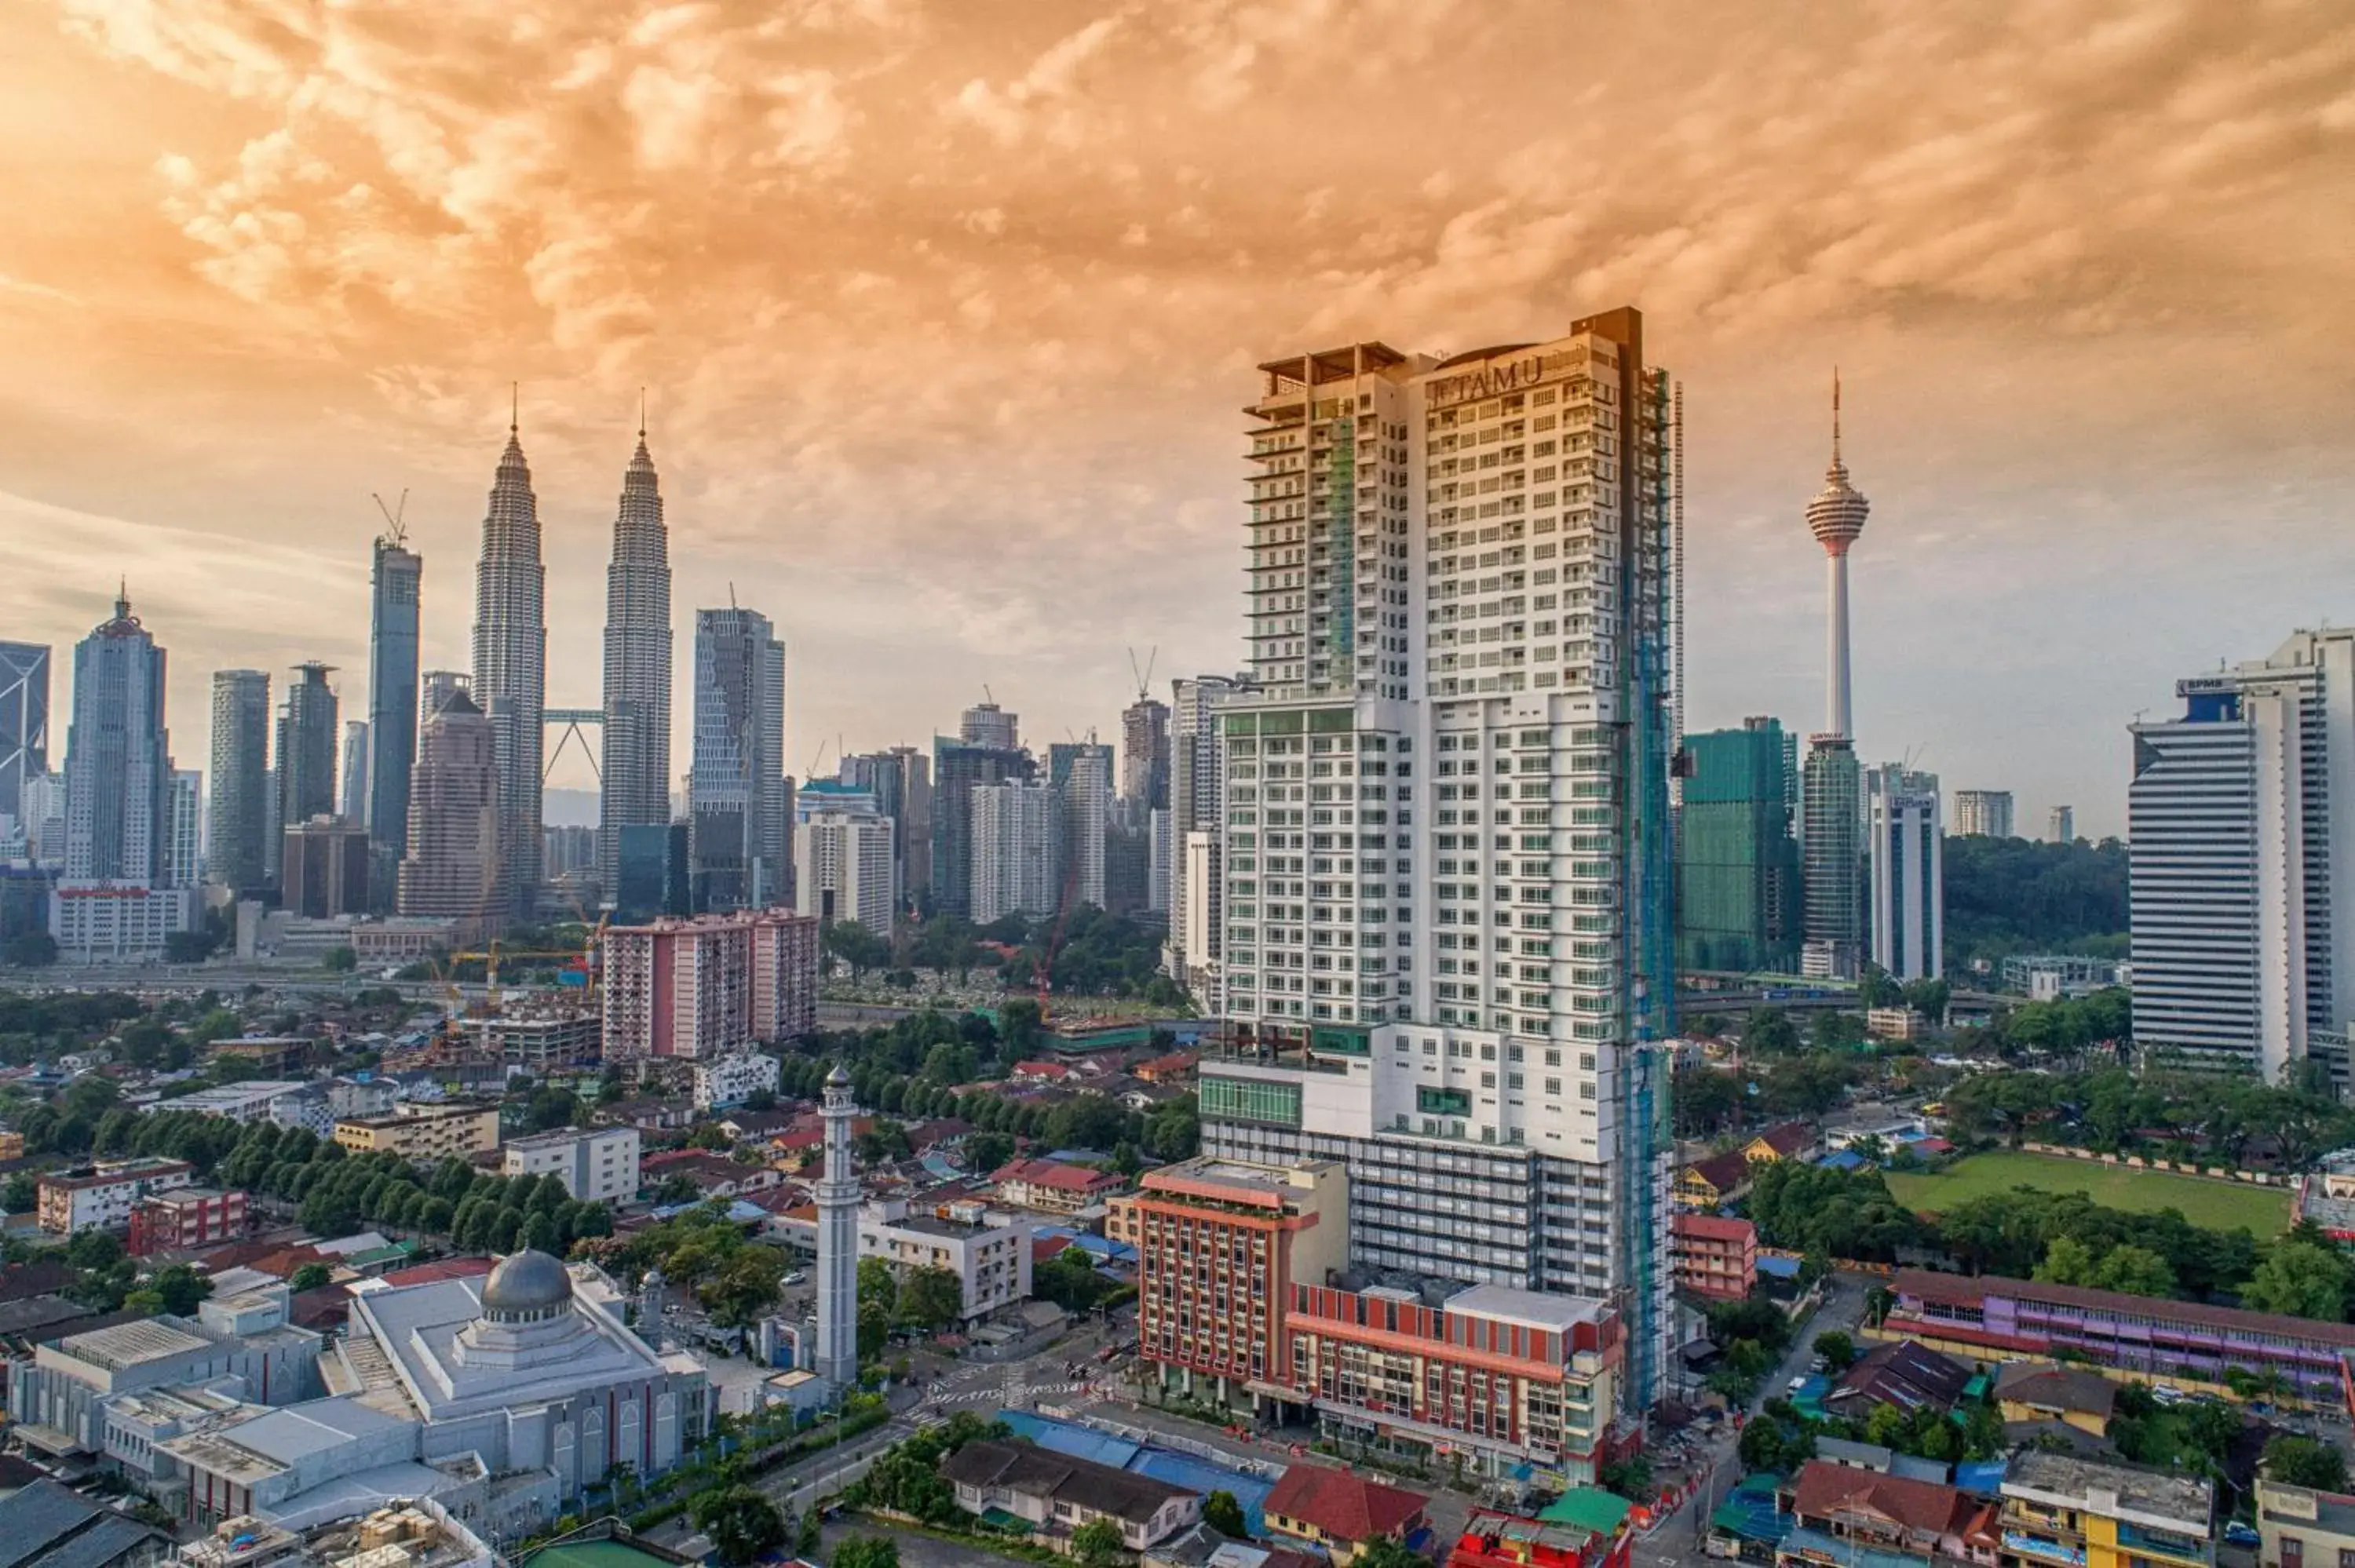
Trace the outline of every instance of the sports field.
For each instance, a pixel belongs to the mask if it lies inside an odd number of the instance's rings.
[[[2286,1190],[2253,1187],[2228,1181],[2105,1166],[2096,1162],[2015,1151],[1990,1151],[1968,1156],[1937,1175],[1888,1173],[1886,1182],[1898,1201],[1919,1213],[1934,1213],[1970,1199],[2022,1186],[2053,1192],[2083,1192],[2103,1206],[2135,1212],[2152,1212],[2176,1207],[2193,1224],[2223,1231],[2244,1226],[2262,1239],[2287,1228],[2291,1195]]]

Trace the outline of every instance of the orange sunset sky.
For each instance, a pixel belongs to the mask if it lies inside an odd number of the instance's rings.
[[[1857,724],[1867,761],[1917,754],[1950,787],[2014,789],[2026,832],[2067,800],[2083,832],[2122,830],[2127,722],[2217,659],[2261,656],[2296,625],[2354,617],[2355,8],[2328,4],[1587,4],[1575,0],[19,0],[0,8],[0,636],[58,644],[60,754],[69,645],[103,615],[119,574],[171,657],[175,751],[207,766],[205,683],[214,667],[335,662],[353,715],[364,673],[370,492],[400,493],[425,565],[427,664],[464,666],[482,505],[515,382],[548,536],[551,705],[594,705],[605,555],[643,384],[669,509],[682,673],[694,607],[739,599],[773,616],[790,649],[790,768],[840,735],[853,750],[923,738],[990,685],[1038,742],[1115,721],[1133,691],[1124,646],[1160,646],[1156,683],[1240,658],[1243,404],[1259,358],[1368,337],[1434,353],[1557,334],[1573,315],[1632,302],[1686,389],[1691,726],[1774,712],[1805,733],[1821,714],[1821,569],[1800,514],[1826,464],[1831,366],[1847,380],[1849,461],[1875,512],[1854,557]]]

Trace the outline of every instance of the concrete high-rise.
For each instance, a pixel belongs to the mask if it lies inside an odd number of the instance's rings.
[[[1018,748],[1018,715],[1002,709],[994,702],[986,702],[964,710],[960,720],[960,738],[967,745],[1009,751]]]
[[[196,910],[195,890],[171,884],[172,761],[165,719],[166,655],[131,610],[126,590],[114,603],[112,615],[77,644],[65,768],[67,821],[63,872],[51,897],[50,931],[64,954],[81,961],[151,957],[162,951],[168,935],[189,928]]]
[[[1050,747],[1050,781],[1061,796],[1060,807],[1064,836],[1060,863],[1071,903],[1108,908],[1106,852],[1114,806],[1113,747],[1092,739],[1085,742],[1052,743]],[[1057,907],[1063,902],[1059,886]]]
[[[373,855],[367,830],[357,822],[342,817],[316,817],[286,829],[281,877],[282,906],[288,912],[313,919],[367,914],[373,906],[370,876]]]
[[[792,808],[783,768],[785,652],[766,616],[734,607],[696,611],[693,752],[688,786],[695,906],[698,912],[766,907],[788,898]]]
[[[406,850],[409,791],[418,737],[421,661],[421,558],[396,536],[380,535],[374,541],[368,714],[368,745],[364,820],[382,866],[389,872]]]
[[[2009,790],[1958,789],[1955,793],[1954,833],[1957,836],[1981,836],[2007,838],[2014,836],[2014,799]]]
[[[1028,753],[936,736],[932,763],[931,839],[930,866],[932,904],[938,913],[971,916],[975,906],[973,877],[975,834],[973,795],[975,790],[1012,779],[1028,780],[1036,778],[1036,760]]]
[[[608,574],[604,639],[599,874],[609,901],[617,885],[620,829],[665,823],[670,820],[670,744],[672,682],[671,579],[662,496],[642,423],[618,501]]]
[[[1870,956],[1879,967],[1898,981],[1943,978],[1943,841],[1938,777],[1889,764],[1868,770],[1863,776],[1870,917]]]
[[[527,919],[535,905],[539,879],[546,658],[545,580],[536,498],[517,424],[513,420],[489,494],[477,567],[471,701],[487,719],[496,747],[498,853],[494,867],[500,900],[512,916]]]
[[[1574,321],[1561,336],[1435,359],[1367,342],[1266,361],[1249,432],[1248,629],[1256,692],[1230,694],[1213,711],[1223,748],[1223,1012],[1239,1050],[1200,1065],[1204,1152],[1265,1164],[1332,1158],[1348,1165],[1350,1261],[1366,1271],[1497,1285],[1608,1300],[1629,1330],[1623,1431],[1665,1391],[1669,1337],[1668,1057],[1673,993],[1669,770],[1673,754],[1675,392],[1668,374],[1646,362],[1641,315],[1627,308]]]
[[[894,820],[881,812],[815,804],[821,799],[805,793],[800,798],[794,840],[795,909],[828,924],[845,920],[859,923],[879,937],[890,936],[897,900]]]
[[[273,859],[268,849],[272,784],[269,757],[271,713],[270,674],[255,669],[217,670],[212,676],[211,708],[209,871],[212,877],[241,896],[256,894],[267,880],[267,868]]]
[[[199,770],[176,768],[171,775],[163,882],[175,888],[197,888],[205,877],[204,840],[203,775]]]
[[[929,887],[932,793],[930,758],[915,747],[901,745],[882,752],[845,756],[838,765],[837,777],[843,784],[870,792],[876,810],[892,822],[894,876],[901,901],[912,901],[923,895]],[[796,886],[804,862],[797,847],[795,855]]]
[[[858,1213],[861,1194],[852,1154],[854,1108],[848,1071],[837,1062],[825,1082],[821,1111],[824,1127],[823,1164],[815,1192],[818,1215],[816,1244],[816,1340],[812,1369],[840,1398],[855,1388],[858,1379]]]
[[[1817,978],[1854,979],[1862,959],[1860,770],[1854,753],[1851,704],[1848,556],[1870,514],[1870,503],[1851,483],[1841,455],[1840,384],[1834,375],[1832,453],[1824,485],[1806,507],[1809,529],[1827,555],[1828,573],[1826,729],[1811,737],[1805,770],[1803,852],[1805,885],[1803,971]]]
[[[512,909],[500,879],[499,763],[496,730],[457,675],[436,671],[425,676],[426,714],[421,728],[410,793],[410,838],[399,872],[396,907],[402,916],[445,917],[458,921],[458,940],[472,941],[497,934]]]
[[[296,667],[283,694],[276,728],[275,780],[281,833],[318,815],[336,815],[339,807],[336,781],[339,744],[339,702],[326,678],[333,667],[312,661]],[[282,842],[269,846],[271,873],[276,875]]]
[[[2073,842],[2075,839],[2073,807],[2065,804],[2051,807],[2048,819],[2048,838],[2054,842],[2065,844]]]
[[[2270,1084],[2286,1083],[2318,1062],[2344,1090],[2349,1070],[2348,1031],[2355,1017],[2355,630],[2298,631],[2268,658],[2177,683],[2182,717],[2133,726],[2133,775],[2127,797],[2135,1044],[2148,1058],[2200,1067],[2259,1074]]]
[[[971,818],[970,916],[983,926],[1008,914],[1038,918],[1056,913],[1065,881],[1063,857],[1067,851],[1063,793],[1045,780],[1009,780],[975,787],[969,793]]]
[[[22,792],[25,779],[48,772],[48,732],[51,651],[48,646],[0,641],[0,816],[24,822]]]
[[[1679,970],[1795,973],[1798,959],[1800,903],[1798,849],[1794,831],[1796,803],[1790,796],[1795,741],[1775,718],[1746,718],[1742,727],[1685,736],[1690,771],[1684,779],[1678,832],[1676,906],[1678,964]]]
[[[1171,762],[1169,706],[1143,693],[1123,714],[1120,795],[1124,799],[1142,801],[1148,810],[1165,809],[1169,803],[1169,779]]]
[[[1222,754],[1217,731],[1216,707],[1229,695],[1256,688],[1249,676],[1206,675],[1174,680],[1170,736],[1170,842],[1169,938],[1164,951],[1164,965],[1175,982],[1187,989],[1207,1013],[1221,1012],[1224,1002],[1217,986],[1222,925],[1220,831],[1223,822]]]

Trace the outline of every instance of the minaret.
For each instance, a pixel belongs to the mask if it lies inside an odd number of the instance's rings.
[[[818,1213],[816,1278],[817,1330],[813,1371],[840,1393],[853,1388],[857,1380],[857,1216],[861,1194],[852,1158],[852,1106],[849,1074],[837,1063],[826,1081],[823,1093],[824,1155],[822,1175],[815,1190]]]
[[[528,918],[537,897],[540,872],[543,726],[546,656],[545,578],[536,502],[515,416],[511,413],[510,433],[488,499],[477,573],[476,613],[473,632],[474,679],[472,694],[490,720],[495,738],[498,789],[499,861],[496,896],[517,918]]]
[[[1853,738],[1850,683],[1848,553],[1862,531],[1870,508],[1868,499],[1851,486],[1840,452],[1840,384],[1836,369],[1832,402],[1833,422],[1832,456],[1824,488],[1809,502],[1806,514],[1812,533],[1827,552],[1828,573],[1827,733]]]
[[[600,871],[604,896],[610,903],[618,890],[620,830],[625,826],[666,825],[671,819],[669,793],[672,672],[671,588],[662,499],[648,449],[643,403],[638,444],[625,471],[614,528],[604,638]]]

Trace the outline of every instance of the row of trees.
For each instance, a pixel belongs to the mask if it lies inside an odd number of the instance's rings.
[[[689,1289],[714,1323],[726,1327],[750,1327],[776,1304],[790,1260],[781,1248],[750,1240],[728,1216],[728,1202],[717,1201],[687,1209],[670,1219],[624,1236],[588,1242],[587,1252],[610,1269],[624,1277],[642,1277],[646,1270],[659,1267],[669,1287]]]
[[[1956,1139],[2033,1137],[2107,1152],[2199,1160],[2233,1165],[2273,1164],[2289,1170],[2307,1170],[2322,1153],[2355,1141],[2355,1109],[2339,1101],[2326,1085],[2269,1086],[2256,1079],[2164,1072],[2136,1073],[2121,1065],[2069,1073],[2000,1071],[1977,1075],[1954,1084],[1944,1098],[1948,1127]],[[2050,1005],[2084,1007],[2101,1001],[2099,996],[2082,1002]]]
[[[2060,844],[2019,838],[1950,837],[1944,845],[1943,883],[1946,968],[1964,973],[1973,959],[1997,960],[2012,954],[2063,952],[2124,957],[2128,928],[2127,853],[2115,839]]]

